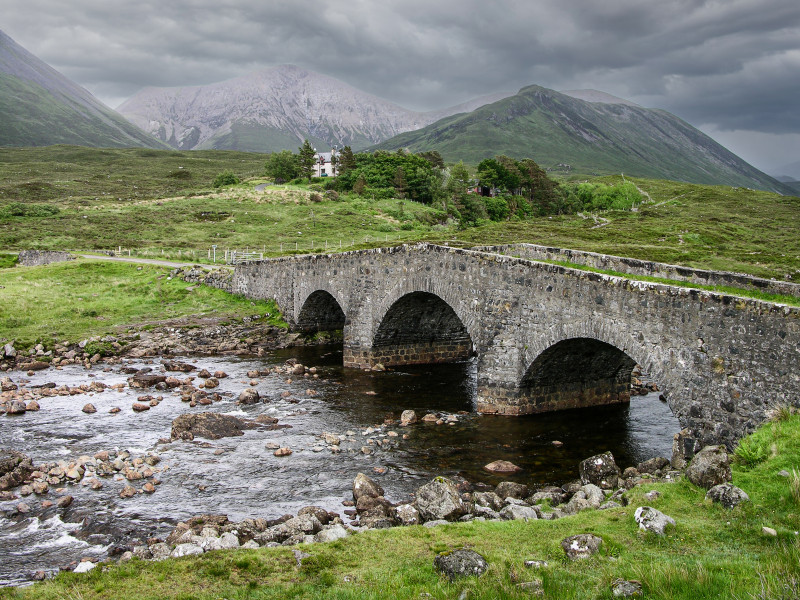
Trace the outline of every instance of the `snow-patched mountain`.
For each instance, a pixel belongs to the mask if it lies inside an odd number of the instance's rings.
[[[144,89],[116,109],[130,121],[174,148],[185,149],[215,148],[265,152],[286,149],[295,150],[306,137],[321,150],[334,145],[349,145],[355,150],[383,141],[403,132],[419,129],[444,117],[472,110],[510,95],[501,93],[481,98],[447,109],[425,113],[412,111],[327,76],[290,65],[259,70],[248,75],[204,86]]]
[[[95,98],[85,89],[76,84],[26,50],[5,33],[0,30],[0,146],[41,146],[61,143],[101,147],[119,147],[142,146],[164,148],[162,144],[134,126]]]

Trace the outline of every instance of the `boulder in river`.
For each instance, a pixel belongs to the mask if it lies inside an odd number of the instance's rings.
[[[242,390],[238,398],[238,403],[245,405],[258,403],[260,400],[260,395],[258,391],[252,388],[247,388]]]
[[[508,461],[502,460],[496,460],[484,466],[483,468],[488,471],[494,473],[514,473],[522,470],[522,468]]]
[[[225,437],[243,436],[243,431],[257,427],[254,423],[229,415],[207,412],[195,414],[185,414],[179,416],[172,421],[171,439],[185,439],[184,433],[188,433],[193,437],[204,437],[210,439],[217,439]]]
[[[30,476],[34,469],[30,457],[20,452],[9,449],[0,449],[0,491],[7,490],[20,485]]]

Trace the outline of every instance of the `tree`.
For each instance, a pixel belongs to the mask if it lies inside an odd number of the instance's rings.
[[[350,146],[345,146],[342,150],[339,157],[339,175],[344,174],[356,168],[356,160],[354,155]]]
[[[358,195],[362,195],[365,191],[366,187],[366,182],[363,173],[358,175],[359,176],[352,188],[354,193]]]
[[[297,156],[287,149],[280,152],[272,153],[268,158],[265,165],[265,172],[267,176],[272,178],[276,183],[282,183],[296,178],[299,174]]]
[[[404,198],[406,194],[406,190],[408,186],[404,170],[401,166],[398,166],[396,170],[393,182],[396,193],[398,198]]]
[[[432,150],[419,153],[419,156],[430,162],[433,167],[440,169],[444,169],[445,165],[444,161],[440,153],[436,150]]]
[[[299,149],[299,156],[298,161],[300,176],[310,180],[313,175],[316,162],[316,152],[307,139],[305,139],[303,144]]]

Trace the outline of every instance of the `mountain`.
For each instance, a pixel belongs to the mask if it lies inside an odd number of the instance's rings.
[[[792,190],[744,161],[686,122],[664,110],[648,109],[595,90],[578,90],[561,93],[533,84],[522,89],[515,95],[481,107],[467,114],[451,116],[418,130],[406,132],[371,148],[389,150],[404,148],[414,151],[437,150],[449,161],[461,160],[474,164],[485,158],[503,154],[516,158],[532,158],[543,167],[567,169],[579,173],[622,173],[638,176],[710,184],[741,186],[792,194]]]
[[[800,181],[800,161],[794,161],[796,162],[789,163],[772,170],[777,176],[776,178],[782,181]]]
[[[69,144],[100,147],[142,147],[163,148],[164,146],[97,100],[86,90],[73,82],[27,51],[6,34],[0,30],[0,141],[0,146],[40,146],[56,144]]]
[[[230,149],[265,152],[287,149],[296,150],[306,137],[321,150],[336,146],[349,145],[355,150],[383,141],[405,131],[414,130],[459,112],[467,112],[510,95],[496,94],[440,111],[415,112],[361,91],[333,78],[290,65],[282,65],[210,85],[172,88],[145,88],[116,109],[130,121],[172,147],[180,149]]]

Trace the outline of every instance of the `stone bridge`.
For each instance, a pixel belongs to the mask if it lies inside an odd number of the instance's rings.
[[[477,356],[477,410],[484,413],[516,415],[629,401],[631,373],[637,363],[658,383],[676,417],[704,444],[723,442],[729,446],[764,420],[769,407],[780,404],[800,405],[800,308],[665,284],[644,282],[493,253],[422,244],[327,255],[310,255],[265,260],[236,266],[232,290],[251,298],[274,298],[294,329],[309,332],[343,329],[345,366],[358,368],[455,361]]]

